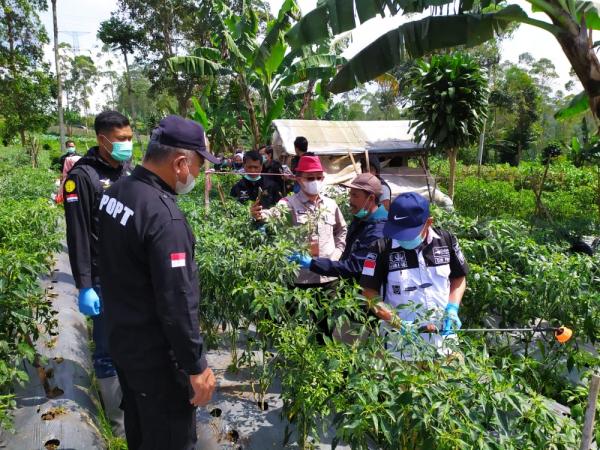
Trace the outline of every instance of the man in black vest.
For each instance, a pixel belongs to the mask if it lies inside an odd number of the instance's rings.
[[[121,393],[112,359],[109,355],[104,319],[102,312],[98,259],[98,207],[104,191],[120,178],[127,175],[132,152],[132,130],[128,118],[116,111],[106,111],[97,116],[94,123],[98,146],[92,147],[84,157],[80,159],[70,171],[63,188],[68,250],[72,273],[76,286],[79,290],[78,302],[80,311],[84,314],[92,317],[95,348],[93,358],[94,369],[99,385],[105,410],[117,433],[123,433],[123,413],[119,408]]]
[[[261,175],[263,169],[262,156],[256,151],[249,151],[244,156],[244,172],[241,179],[233,186],[230,192],[230,196],[236,198],[239,202],[244,203],[248,201],[255,201],[258,197],[260,188],[263,192],[261,200],[261,204],[263,208],[267,209],[272,207],[282,198],[281,187],[276,180],[272,180],[273,177]]]

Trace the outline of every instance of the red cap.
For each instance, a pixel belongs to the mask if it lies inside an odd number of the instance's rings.
[[[302,156],[299,161],[295,171],[299,172],[323,172],[323,169],[320,160],[318,156]]]

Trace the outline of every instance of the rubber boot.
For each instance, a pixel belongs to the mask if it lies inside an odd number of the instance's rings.
[[[111,377],[97,379],[105,414],[110,422],[114,435],[120,437],[125,437],[124,420],[124,414],[120,407],[122,397],[122,393],[118,378],[116,375]]]

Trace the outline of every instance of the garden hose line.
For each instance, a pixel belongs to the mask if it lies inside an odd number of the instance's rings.
[[[494,333],[527,332],[554,332],[554,336],[557,342],[563,344],[569,341],[573,335],[573,331],[569,328],[564,326],[559,327],[540,327],[518,328],[469,328],[454,330],[452,331],[456,333],[464,332],[469,333]],[[418,333],[438,333],[440,332],[435,325],[430,324],[419,328]]]

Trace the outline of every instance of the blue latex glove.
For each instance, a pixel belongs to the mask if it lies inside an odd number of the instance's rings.
[[[447,336],[451,334],[455,334],[454,330],[458,330],[461,328],[462,324],[458,316],[459,305],[452,303],[448,303],[445,312],[443,320],[443,328],[440,334],[443,336]]]
[[[79,291],[78,301],[79,309],[81,313],[87,316],[97,316],[100,312],[100,299],[96,291],[92,288],[84,288]]]
[[[309,268],[311,263],[312,259],[311,257],[303,253],[297,252],[295,252],[288,256],[288,261],[293,263],[297,263],[303,268]]]

